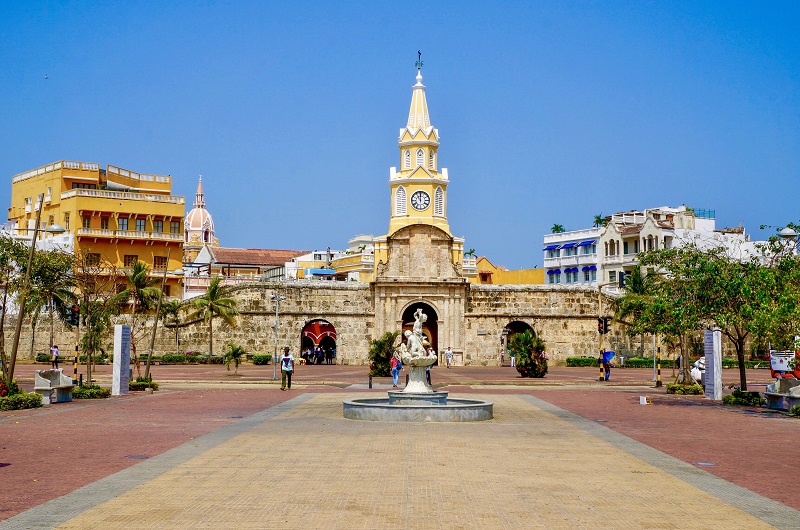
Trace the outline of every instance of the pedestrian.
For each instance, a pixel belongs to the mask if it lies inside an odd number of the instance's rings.
[[[51,362],[52,368],[57,369],[58,369],[59,355],[58,345],[52,345],[50,349],[51,355]]]
[[[395,352],[390,360],[391,372],[393,380],[393,387],[396,388],[398,387],[398,380],[400,372],[402,369],[402,363],[398,354]]]
[[[294,357],[290,353],[288,347],[285,347],[281,361],[282,383],[281,390],[291,390],[291,381],[294,365]]]
[[[603,363],[604,375],[604,379],[605,381],[609,381],[610,374],[611,368],[610,360],[605,360],[604,358]]]
[[[516,352],[512,351],[511,353],[510,351],[510,359],[511,363],[510,365],[511,367],[515,367],[516,365]]]
[[[321,347],[317,347],[316,352],[317,360],[317,364],[322,366],[323,362],[323,357],[324,357],[322,348]]]
[[[431,368],[432,367],[428,366],[426,368],[426,378],[428,385],[431,385]]]
[[[450,347],[451,346],[448,346],[445,351],[445,357],[447,368],[450,369],[451,367],[452,360],[453,356],[453,353]]]

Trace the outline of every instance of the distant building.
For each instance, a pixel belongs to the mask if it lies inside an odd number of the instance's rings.
[[[594,227],[585,229],[545,235],[543,245],[545,277],[544,282],[551,285],[571,285],[596,286],[598,282],[599,259],[597,249],[603,227]]]
[[[219,247],[219,242],[215,234],[213,219],[210,212],[205,207],[205,203],[201,177],[199,180],[195,200],[193,204],[194,208],[188,212],[185,218],[184,225],[184,256],[183,261],[188,264],[193,262],[204,246]]]
[[[522,285],[535,285],[544,283],[544,269],[538,268],[514,270],[510,270],[502,266],[497,266],[490,262],[489,259],[483,256],[476,257],[475,267],[478,273],[469,279],[470,283],[479,284],[488,284],[501,285],[505,284]]]
[[[12,176],[11,206],[7,211],[12,233],[18,237],[31,238],[35,227],[40,194],[44,194],[40,227],[41,231],[58,224],[67,232],[52,242],[58,247],[57,241],[72,242],[72,246],[62,249],[78,253],[88,260],[108,264],[119,269],[127,269],[137,259],[150,267],[152,274],[161,276],[161,270],[174,271],[180,269],[182,257],[184,197],[171,195],[172,178],[168,176],[139,173],[110,165],[103,169],[98,163],[63,160]],[[164,294],[168,296],[179,286],[180,275],[169,273]]]

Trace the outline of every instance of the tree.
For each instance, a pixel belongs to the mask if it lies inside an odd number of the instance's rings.
[[[74,273],[75,285],[77,289],[83,334],[79,340],[79,348],[87,357],[87,379],[92,381],[92,369],[96,353],[104,354],[103,345],[112,329],[112,317],[119,314],[123,303],[128,299],[128,291],[117,288],[117,281],[120,276],[115,266],[109,262],[101,260],[98,254],[92,253],[88,250],[76,252]]]
[[[2,307],[0,305],[0,358],[2,362],[2,374],[3,380],[9,388],[13,383],[14,368],[16,363],[16,359],[9,359],[5,351],[5,339],[4,332],[6,311],[9,295],[14,295],[17,284],[13,281],[18,275],[22,264],[26,264],[28,248],[23,244],[7,236],[0,236],[0,283],[3,287]]]
[[[137,342],[145,330],[146,317],[145,313],[152,305],[159,295],[159,287],[153,287],[161,281],[157,278],[149,276],[149,267],[143,262],[137,260],[132,263],[130,270],[125,274],[128,286],[125,292],[131,301],[131,345],[132,359],[137,370],[137,374],[141,376],[137,353]]]
[[[476,252],[474,248],[472,248],[468,250],[470,251],[465,252],[464,255],[465,257],[469,256],[471,257],[475,256]]]
[[[624,291],[625,295],[615,300],[616,312],[616,319],[621,320],[631,316],[635,318],[639,317],[642,311],[641,304],[647,300],[648,292],[648,277],[643,273],[640,265],[635,265],[630,272],[626,276]],[[644,337],[645,333],[641,331],[632,335],[633,329],[630,325],[627,329],[629,335],[634,336],[637,334],[640,336],[640,348],[643,355],[644,350]]]
[[[593,226],[596,227],[603,227],[607,226],[608,222],[608,220],[603,217],[602,213],[599,214],[594,216]]]
[[[228,297],[229,289],[221,285],[221,278],[217,277],[212,280],[207,291],[203,296],[192,299],[190,303],[194,311],[188,318],[195,319],[199,318],[208,323],[209,351],[209,356],[213,355],[213,318],[218,315],[226,324],[233,326],[237,325],[235,317],[238,313],[236,309],[237,302],[234,298]]]
[[[372,340],[368,355],[370,362],[370,376],[379,377],[386,377],[390,375],[390,360],[399,344],[395,345],[400,334],[399,330],[394,332],[387,332],[378,339]]]
[[[53,346],[53,332],[54,314],[58,315],[62,321],[66,322],[69,309],[75,301],[76,297],[72,290],[75,283],[73,273],[75,262],[73,255],[56,250],[49,251],[37,251],[34,255],[31,272],[31,292],[32,300],[36,300],[34,311],[32,318],[32,326],[35,330],[35,323],[38,318],[38,314],[42,307],[46,306],[48,310],[50,323],[49,346]],[[30,346],[33,347],[33,339]]]
[[[162,303],[160,314],[160,318],[166,327],[173,326],[175,331],[175,336],[176,354],[180,353],[179,350],[179,333],[180,313],[186,309],[186,306],[179,300],[171,300]]]
[[[512,335],[509,341],[509,349],[512,355],[516,356],[516,368],[522,377],[528,377],[541,378],[545,376],[548,370],[548,357],[545,351],[545,344],[537,334],[533,331],[528,329],[523,332]]]
[[[229,372],[230,368],[230,364],[233,363],[235,366],[235,375],[238,375],[238,367],[241,362],[241,357],[246,354],[244,348],[233,343],[234,342],[228,342],[228,348],[224,355],[225,363],[226,367]]]
[[[559,224],[554,224],[551,228],[551,233],[561,233],[565,232],[563,225]]]

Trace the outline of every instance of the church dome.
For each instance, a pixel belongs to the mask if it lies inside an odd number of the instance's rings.
[[[184,220],[185,236],[185,244],[202,244],[207,243],[212,244],[216,243],[215,233],[213,220],[211,214],[205,207],[204,195],[202,185],[202,178],[200,178],[194,203],[194,208],[188,212]]]

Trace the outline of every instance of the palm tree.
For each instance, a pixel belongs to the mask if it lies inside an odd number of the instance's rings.
[[[560,224],[554,224],[551,229],[551,233],[561,233],[565,232],[564,226]]]
[[[233,362],[235,366],[235,375],[238,375],[238,367],[241,362],[241,357],[246,354],[245,349],[231,342],[228,345],[228,349],[225,353],[225,362],[227,370],[229,371],[230,364]]]
[[[140,375],[139,363],[136,351],[136,343],[135,334],[133,328],[136,324],[137,310],[141,313],[150,307],[152,303],[159,295],[159,288],[154,286],[161,281],[157,278],[149,276],[149,269],[146,264],[136,259],[132,265],[130,271],[125,274],[129,287],[125,292],[132,301],[132,307],[131,311],[132,319],[131,347],[133,360],[137,370],[137,374]]]
[[[180,300],[171,300],[162,303],[160,314],[160,318],[165,325],[170,324],[174,325],[175,333],[176,354],[179,354],[179,329],[178,325],[180,320],[180,314],[185,308]]]
[[[236,325],[235,317],[238,313],[235,307],[238,302],[233,298],[227,297],[228,289],[221,285],[221,278],[217,277],[212,280],[205,295],[192,299],[191,304],[195,311],[188,317],[191,319],[201,318],[204,322],[208,322],[209,340],[209,356],[213,356],[213,318],[217,316],[221,317],[224,322],[232,326]]]
[[[600,214],[594,216],[594,220],[593,225],[595,227],[607,226],[608,222],[603,216],[601,212]]]
[[[472,248],[468,250],[470,251],[465,252],[464,255],[465,257],[470,256],[475,256],[476,251],[474,250],[476,249]]]

